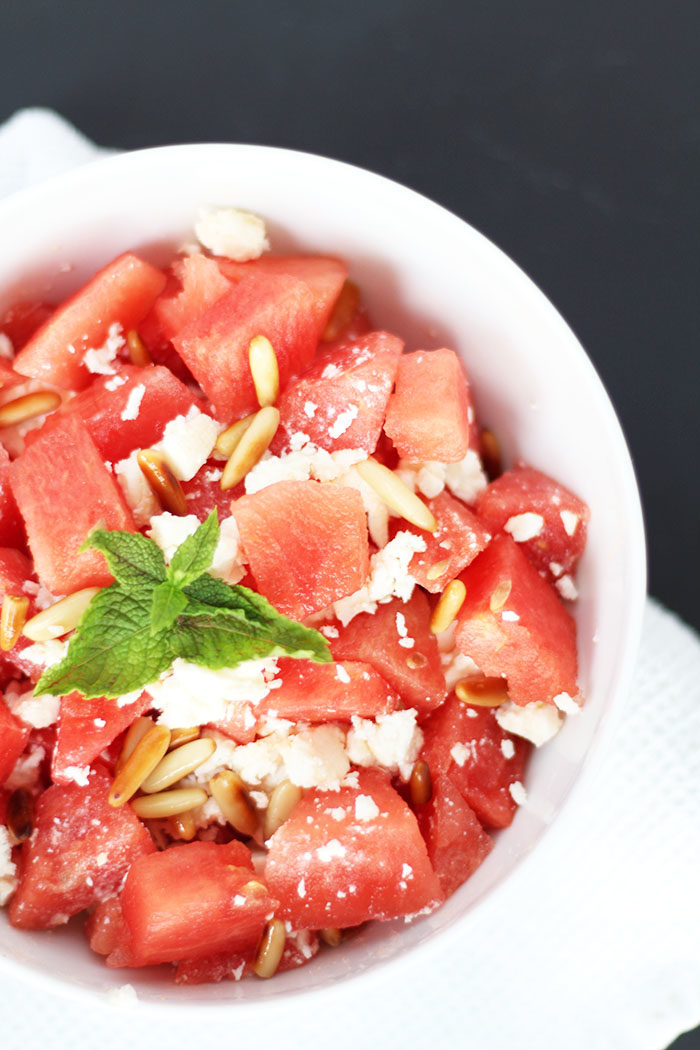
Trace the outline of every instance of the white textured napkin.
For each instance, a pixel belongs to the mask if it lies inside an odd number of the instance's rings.
[[[495,905],[480,908],[465,934],[458,928],[395,968],[379,969],[362,981],[343,984],[323,995],[270,1006],[264,1022],[235,1007],[201,1021],[172,1012],[172,1018],[145,1016],[136,1003],[119,1011],[107,1003],[86,1006],[42,990],[39,1007],[36,987],[20,976],[0,982],[0,1044],[8,1050],[54,1047],[58,1050],[152,1048],[155,1041],[172,1047],[224,1045],[349,1050],[371,1045],[378,1050],[454,1050],[539,1050],[544,1046],[581,1050],[661,1050],[680,1033],[700,1023],[700,640],[676,618],[650,599],[647,605],[641,651],[633,687],[601,762],[572,799],[565,820],[501,889]],[[94,158],[101,152],[57,115],[45,110],[23,110],[0,128],[0,196]]]

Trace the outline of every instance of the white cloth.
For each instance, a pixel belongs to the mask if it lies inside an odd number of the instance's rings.
[[[87,1005],[35,988],[23,975],[4,977],[0,985],[1,1043],[8,1050],[54,1047],[60,1050],[151,1048],[155,1040],[171,1047],[227,1044],[286,1047],[395,1050],[431,1047],[441,1050],[537,1050],[548,1046],[579,1050],[660,1050],[682,1032],[700,1023],[700,641],[674,616],[649,599],[635,681],[623,713],[601,759],[578,788],[563,822],[501,889],[494,904],[484,903],[465,936],[460,927],[395,967],[380,968],[326,992],[266,1007],[265,1018],[234,1006],[206,1017],[144,1014],[137,1002],[118,1011],[105,1001]],[[40,109],[20,112],[0,130],[0,195],[95,157],[95,147],[54,114]]]

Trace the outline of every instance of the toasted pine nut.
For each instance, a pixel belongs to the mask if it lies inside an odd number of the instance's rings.
[[[0,649],[7,651],[12,649],[21,635],[26,622],[26,615],[29,608],[29,598],[6,594],[2,602],[2,608],[0,612]]]
[[[245,894],[254,896],[262,894],[267,894],[268,890],[264,884],[257,880],[250,880],[249,882],[245,883],[241,889],[241,892]]]
[[[115,807],[121,806],[131,798],[159,763],[167,751],[170,738],[170,730],[164,726],[157,725],[150,728],[139,741],[116,775],[108,796],[109,805]]]
[[[491,595],[489,605],[491,612],[496,613],[502,610],[510,594],[512,587],[512,581],[509,579],[504,579],[497,584]]]
[[[500,706],[508,700],[508,696],[505,682],[502,678],[488,677],[482,678],[464,679],[457,683],[455,690],[457,698],[462,702],[470,706],[493,707]]]
[[[171,729],[170,751],[199,738],[201,729],[198,725],[191,727]]]
[[[430,622],[430,629],[433,634],[443,633],[452,623],[461,609],[466,597],[466,586],[460,579],[454,579],[446,587],[433,611]]]
[[[360,295],[358,286],[349,280],[345,280],[335,304],[332,313],[322,334],[321,340],[325,342],[333,341],[339,338],[347,328],[352,320],[359,306]]]
[[[197,829],[192,811],[186,811],[168,818],[168,828],[173,838],[183,841],[191,841],[196,837]]]
[[[485,471],[490,480],[495,480],[502,472],[500,443],[494,434],[490,429],[484,428],[480,431],[481,451],[481,456]]]
[[[327,928],[319,931],[319,936],[322,941],[331,948],[335,948],[339,947],[343,939],[343,930],[336,928]]]
[[[152,364],[152,359],[148,350],[143,341],[136,330],[130,330],[127,334],[126,339],[128,355],[132,363],[138,366],[146,366]]]
[[[216,451],[228,459],[231,455],[238,444],[242,436],[254,420],[257,413],[253,413],[244,418],[234,422],[218,436],[215,446]]]
[[[301,800],[303,791],[287,779],[274,788],[270,796],[268,807],[265,812],[264,823],[264,839],[270,838],[274,833],[287,819],[296,805]]]
[[[248,349],[249,363],[257,398],[261,408],[274,404],[279,394],[279,373],[278,364],[274,349],[269,339],[262,335],[258,335],[251,340]]]
[[[115,766],[115,773],[118,773],[126,761],[133,752],[136,746],[146,733],[155,725],[151,718],[144,716],[139,716],[131,725],[126,732],[120,755]]]
[[[183,516],[187,514],[188,510],[185,493],[162,452],[152,449],[138,451],[137,460],[140,468],[153,493],[163,509],[177,516]]]
[[[38,613],[24,624],[23,631],[24,636],[35,642],[42,642],[61,637],[77,627],[93,597],[99,592],[100,588],[92,587],[79,590],[61,599],[48,608]]]
[[[286,940],[286,933],[284,923],[279,919],[272,919],[266,926],[255,956],[253,969],[257,976],[264,979],[271,978],[276,972],[281,960],[284,951]]]
[[[257,828],[258,822],[257,814],[247,794],[243,782],[238,774],[231,770],[225,770],[215,775],[209,782],[209,788],[213,796],[227,821],[238,831],[247,836],[253,835]]]
[[[423,653],[418,651],[408,653],[406,660],[406,665],[411,669],[419,669],[425,667],[428,662],[427,656]]]
[[[200,788],[181,788],[150,795],[143,795],[131,800],[131,806],[135,813],[142,819],[162,819],[183,813],[203,805],[207,798],[206,791]]]
[[[254,417],[250,425],[244,432],[225,466],[220,484],[223,491],[234,488],[257,463],[269,446],[278,428],[280,417],[279,410],[271,406],[262,408]]]
[[[53,391],[46,390],[25,394],[0,406],[0,427],[7,427],[21,423],[54,410],[61,404],[61,396]]]
[[[427,571],[426,574],[427,579],[432,582],[440,578],[447,570],[450,564],[450,559],[445,559],[430,566]]]
[[[31,793],[25,788],[18,788],[10,794],[7,802],[6,813],[7,828],[16,844],[28,839],[32,833],[34,825],[34,802]]]
[[[388,507],[397,515],[404,518],[416,527],[432,533],[437,529],[437,521],[429,509],[394,472],[371,457],[357,464],[355,468],[362,478],[369,484]]]
[[[411,801],[416,805],[426,804],[432,797],[432,779],[429,766],[424,760],[418,759],[414,764],[409,783]]]
[[[162,791],[171,786],[205,762],[212,755],[216,748],[216,742],[208,736],[190,742],[168,752],[141,784],[141,790],[145,793],[150,794]]]

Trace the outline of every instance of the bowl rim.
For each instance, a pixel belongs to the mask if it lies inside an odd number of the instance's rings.
[[[624,633],[624,652],[611,681],[610,694],[574,779],[562,796],[557,813],[538,838],[535,854],[540,860],[546,850],[556,849],[557,833],[565,822],[561,813],[571,813],[573,801],[603,759],[622,712],[623,702],[630,688],[641,637],[646,589],[646,545],[641,501],[630,452],[618,417],[597,370],[570,326],[534,280],[497,245],[465,219],[425,195],[383,175],[328,156],[272,146],[241,143],[207,142],[176,144],[116,153],[101,151],[97,157],[42,182],[13,192],[0,201],[0,220],[18,209],[41,205],[68,191],[77,192],[82,184],[101,180],[103,172],[164,162],[185,154],[206,156],[212,163],[224,156],[259,156],[266,165],[283,158],[286,163],[319,170],[319,162],[338,174],[406,202],[406,206],[428,209],[433,219],[469,238],[471,246],[506,269],[568,344],[580,369],[586,372],[608,423],[608,440],[613,440],[624,487],[621,497],[628,514],[630,559],[628,564],[629,604]],[[404,946],[401,951],[335,983],[322,982],[252,999],[211,999],[206,1002],[149,994],[143,998],[137,993],[139,1009],[160,1012],[164,1009],[197,1012],[235,1007],[238,1012],[273,1008],[338,989],[356,991],[359,984],[390,965],[397,974],[412,963],[415,951],[437,951],[439,944],[480,913],[497,906],[498,895],[531,863],[531,853],[520,857],[457,922],[433,932],[426,940]],[[110,996],[115,989],[103,991],[38,967],[33,962],[9,959],[0,950],[0,969],[38,981],[50,991],[83,1002],[111,1004]],[[124,985],[131,985],[132,970],[124,970]]]

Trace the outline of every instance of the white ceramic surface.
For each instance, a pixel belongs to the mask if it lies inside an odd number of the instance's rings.
[[[265,216],[274,249],[318,251],[345,256],[376,324],[401,334],[410,349],[449,345],[458,350],[467,364],[480,418],[498,433],[509,461],[519,456],[563,481],[589,503],[592,515],[587,550],[579,570],[580,599],[577,605],[581,687],[588,700],[583,712],[533,758],[527,780],[529,800],[478,872],[434,915],[408,926],[402,923],[370,926],[341,949],[271,981],[175,989],[164,972],[108,971],[73,927],[46,934],[21,934],[0,918],[0,963],[30,971],[33,979],[49,979],[72,993],[99,993],[131,981],[143,1001],[155,1004],[256,1004],[326,987],[330,981],[366,973],[379,963],[397,962],[457,921],[468,924],[470,915],[526,857],[564,806],[573,785],[613,721],[616,703],[629,685],[640,633],[645,584],[645,551],[640,504],[628,452],[614,412],[594,370],[577,340],[546,298],[514,264],[474,229],[424,197],[368,172],[319,157],[255,146],[199,145],[152,150],[101,160],[0,203],[3,249],[0,255],[0,309],[16,298],[38,294],[60,299],[118,252],[132,247],[157,262],[190,235],[200,205],[231,204]]]

